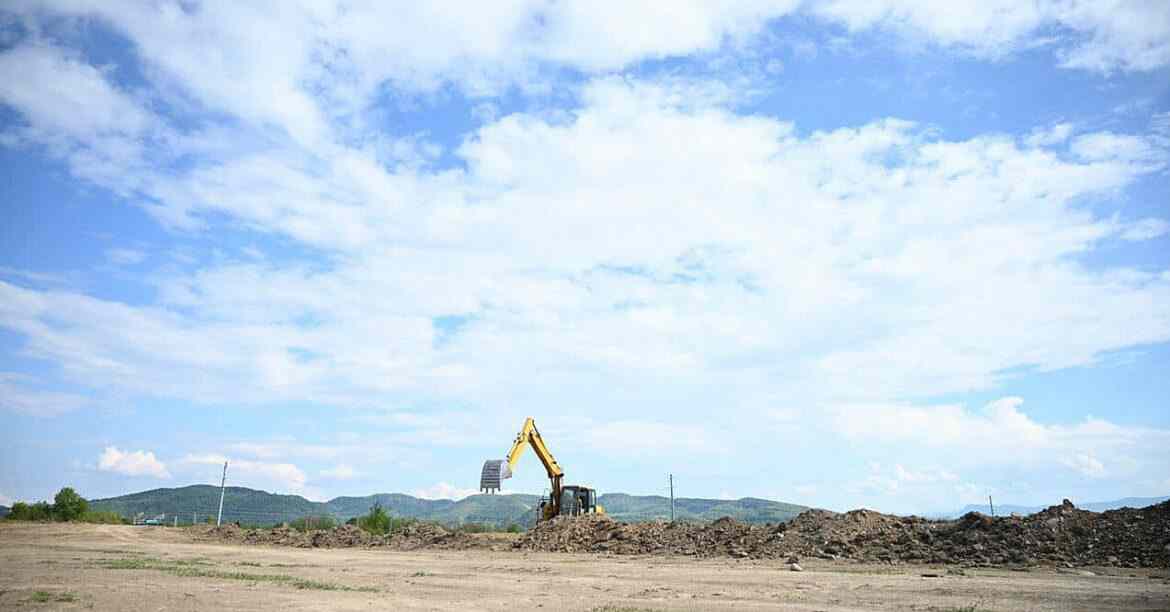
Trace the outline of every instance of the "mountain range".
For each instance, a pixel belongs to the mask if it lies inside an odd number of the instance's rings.
[[[1128,497],[1117,500],[1076,504],[1076,508],[1098,512],[1119,509],[1124,507],[1137,508],[1143,508],[1170,500],[1170,496],[1162,497]],[[999,516],[1006,516],[1012,514],[1029,515],[1043,510],[1048,506],[1035,506],[1005,505],[995,504],[995,514]],[[990,507],[985,504],[976,505],[972,504],[954,512],[938,515],[943,518],[957,518],[969,512],[979,512],[985,514],[990,514]],[[1051,505],[1056,505],[1060,502],[1055,502]]]
[[[475,523],[503,527],[513,523],[524,526],[533,524],[540,496],[524,494],[492,495],[474,495],[459,500],[423,499],[399,493],[370,495],[362,497],[339,497],[323,502],[314,502],[297,495],[282,495],[241,487],[227,487],[224,494],[223,516],[225,521],[256,525],[270,525],[308,516],[330,516],[342,520],[367,513],[373,505],[380,504],[394,516],[429,520],[451,525]],[[95,510],[110,510],[130,518],[140,513],[149,516],[167,514],[168,520],[177,516],[180,523],[201,522],[217,513],[221,489],[208,485],[192,485],[187,487],[155,489],[111,498],[90,500],[90,507]],[[746,522],[758,523],[787,521],[808,508],[804,506],[755,498],[732,500],[675,498],[675,518],[682,520],[707,521],[727,516]],[[619,493],[599,495],[599,502],[614,519],[626,521],[642,521],[671,518],[670,499],[662,496],[638,496]]]

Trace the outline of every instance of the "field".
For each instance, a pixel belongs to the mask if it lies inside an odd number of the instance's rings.
[[[106,525],[0,523],[0,609],[191,610],[241,609],[246,610],[589,610],[920,610],[925,611],[1170,610],[1170,574],[1166,570],[1092,569],[1097,575],[1083,575],[1087,570],[965,570],[965,575],[949,574],[946,568],[919,566],[887,566],[808,560],[802,572],[791,572],[783,562],[767,560],[706,560],[660,556],[612,556],[482,550],[400,552],[381,549],[306,549],[207,542],[190,530]],[[507,534],[479,535],[506,543]]]

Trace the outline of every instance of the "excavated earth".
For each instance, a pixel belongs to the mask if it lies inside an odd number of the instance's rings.
[[[1170,501],[1138,510],[1129,508],[1098,513],[1078,509],[1068,501],[1027,517],[991,517],[972,512],[952,522],[888,515],[862,509],[841,514],[822,510],[808,510],[787,523],[752,525],[725,518],[706,524],[676,522],[622,523],[603,516],[565,517],[542,523],[511,542],[512,549],[548,552],[587,552],[625,555],[650,554],[799,560],[802,556],[863,562],[951,564],[966,566],[1017,566],[1044,565],[1065,566],[1170,567]],[[501,542],[449,530],[435,524],[415,523],[389,536],[373,536],[349,524],[329,531],[303,533],[283,526],[269,530],[243,530],[231,525],[210,530],[210,537],[236,542],[304,547],[386,547],[399,550],[497,548]]]
[[[863,509],[840,514],[822,510],[808,510],[789,522],[773,525],[751,525],[724,518],[705,525],[665,523],[624,524],[601,517],[559,519],[538,525],[513,544],[525,550],[635,554],[668,554],[754,558],[798,558],[802,556],[869,562],[951,564],[971,566],[1024,566],[1042,564],[1073,566],[1170,567],[1170,502],[1141,509],[1123,509],[1098,513],[1076,509],[1069,501],[1025,517],[991,517],[973,512],[951,522],[887,515]]]
[[[420,522],[408,525],[392,534],[381,536],[371,534],[353,525],[343,525],[333,529],[304,532],[285,526],[276,527],[266,530],[241,528],[232,524],[211,528],[207,533],[211,538],[248,544],[262,544],[308,548],[387,547],[397,550],[413,550],[425,548],[452,549],[489,548],[490,542],[459,532],[450,531],[437,524]]]

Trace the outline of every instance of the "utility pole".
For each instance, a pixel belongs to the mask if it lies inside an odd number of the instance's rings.
[[[193,526],[197,524],[197,519],[196,521],[197,513],[198,512],[193,512],[192,524]]]
[[[222,516],[226,479],[226,473],[228,465],[228,461],[225,461],[221,483],[221,496],[219,504],[219,508],[217,518],[216,525],[220,527],[222,520]]]
[[[178,516],[177,512],[176,514],[173,518],[173,525],[176,529],[177,528]]]
[[[992,496],[989,494],[988,498],[989,502],[989,506],[991,515],[993,518],[995,515],[994,505],[992,500]]]
[[[670,490],[671,512],[671,522],[673,523],[675,520],[675,508],[673,486],[673,474],[669,475]]]

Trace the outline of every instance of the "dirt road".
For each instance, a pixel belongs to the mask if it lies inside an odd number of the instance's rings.
[[[809,560],[798,573],[775,561],[698,560],[687,558],[476,551],[394,551],[357,549],[297,549],[200,542],[184,529],[114,526],[0,523],[0,609],[193,610],[536,610],[885,610],[964,611],[1170,610],[1170,576],[1166,571],[1101,569],[1106,575],[1083,575],[1039,568],[1028,572],[967,570],[965,575],[948,575],[946,568],[872,566]]]

